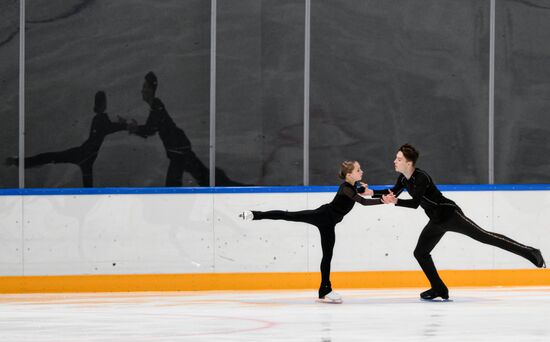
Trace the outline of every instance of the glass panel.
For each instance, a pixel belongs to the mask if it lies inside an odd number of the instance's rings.
[[[218,0],[217,41],[217,130],[216,165],[225,172],[229,179],[242,184],[259,185],[298,185],[303,183],[303,96],[305,4],[303,0]]]
[[[495,95],[495,183],[550,183],[550,164],[540,161],[550,153],[550,62],[550,3],[544,0],[516,1],[497,1],[496,12],[496,26]]]
[[[0,135],[1,139],[0,148],[0,162],[3,164],[0,168],[0,188],[17,188],[19,184],[17,166],[14,165],[19,147],[19,37],[19,1],[0,1],[0,87],[3,99],[0,103]]]
[[[26,178],[28,187],[70,187],[93,186],[98,187],[182,185],[187,186],[208,185],[210,18],[210,2],[202,0],[172,1],[105,1],[27,0],[26,106],[27,114],[26,156],[27,162]],[[157,78],[156,86],[152,75],[145,82],[145,75],[151,70]],[[130,125],[119,123],[119,116],[126,119]]]
[[[454,0],[398,1],[374,0],[312,0],[311,65],[311,183],[318,185],[338,183],[336,175],[341,160],[356,159],[362,162],[366,180],[373,184],[393,184],[396,178],[392,163],[398,147],[406,142],[418,147],[421,155],[417,166],[428,171],[438,183],[486,183],[488,179],[488,81],[490,2],[474,0],[458,1]]]

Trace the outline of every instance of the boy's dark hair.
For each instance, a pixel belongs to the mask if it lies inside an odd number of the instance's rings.
[[[419,152],[411,145],[407,143],[399,147],[398,151],[402,152],[407,161],[411,161],[413,164],[414,167],[419,157]]]

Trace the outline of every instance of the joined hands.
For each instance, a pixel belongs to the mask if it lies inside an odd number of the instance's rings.
[[[397,202],[397,198],[390,189],[389,192],[387,195],[383,195],[382,198],[382,202],[385,204],[396,204]]]

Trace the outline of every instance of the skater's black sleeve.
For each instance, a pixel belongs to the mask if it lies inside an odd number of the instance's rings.
[[[373,198],[380,198],[384,195],[385,195],[389,194],[390,190],[397,197],[402,193],[405,188],[405,177],[402,175],[400,175],[397,180],[395,185],[390,189],[377,190],[373,190]]]
[[[367,199],[359,195],[353,188],[349,187],[343,187],[342,190],[343,194],[354,201],[355,202],[359,203],[364,206],[382,204],[382,202],[379,198]]]
[[[417,173],[414,182],[414,193],[411,194],[412,199],[398,199],[396,205],[397,206],[412,208],[416,209],[420,206],[422,198],[426,198],[426,192],[430,183],[430,179],[423,173]]]

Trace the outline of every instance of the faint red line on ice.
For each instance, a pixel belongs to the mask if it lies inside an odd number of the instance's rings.
[[[183,334],[179,334],[174,337],[192,336],[209,335],[232,334],[237,333],[247,332],[261,330],[271,328],[278,324],[273,322],[262,320],[250,318],[223,316],[197,315],[192,315],[186,314],[182,316],[187,316],[197,318],[211,318],[229,320],[237,320],[254,322],[259,323],[264,325],[252,328],[218,331],[202,332]]]

